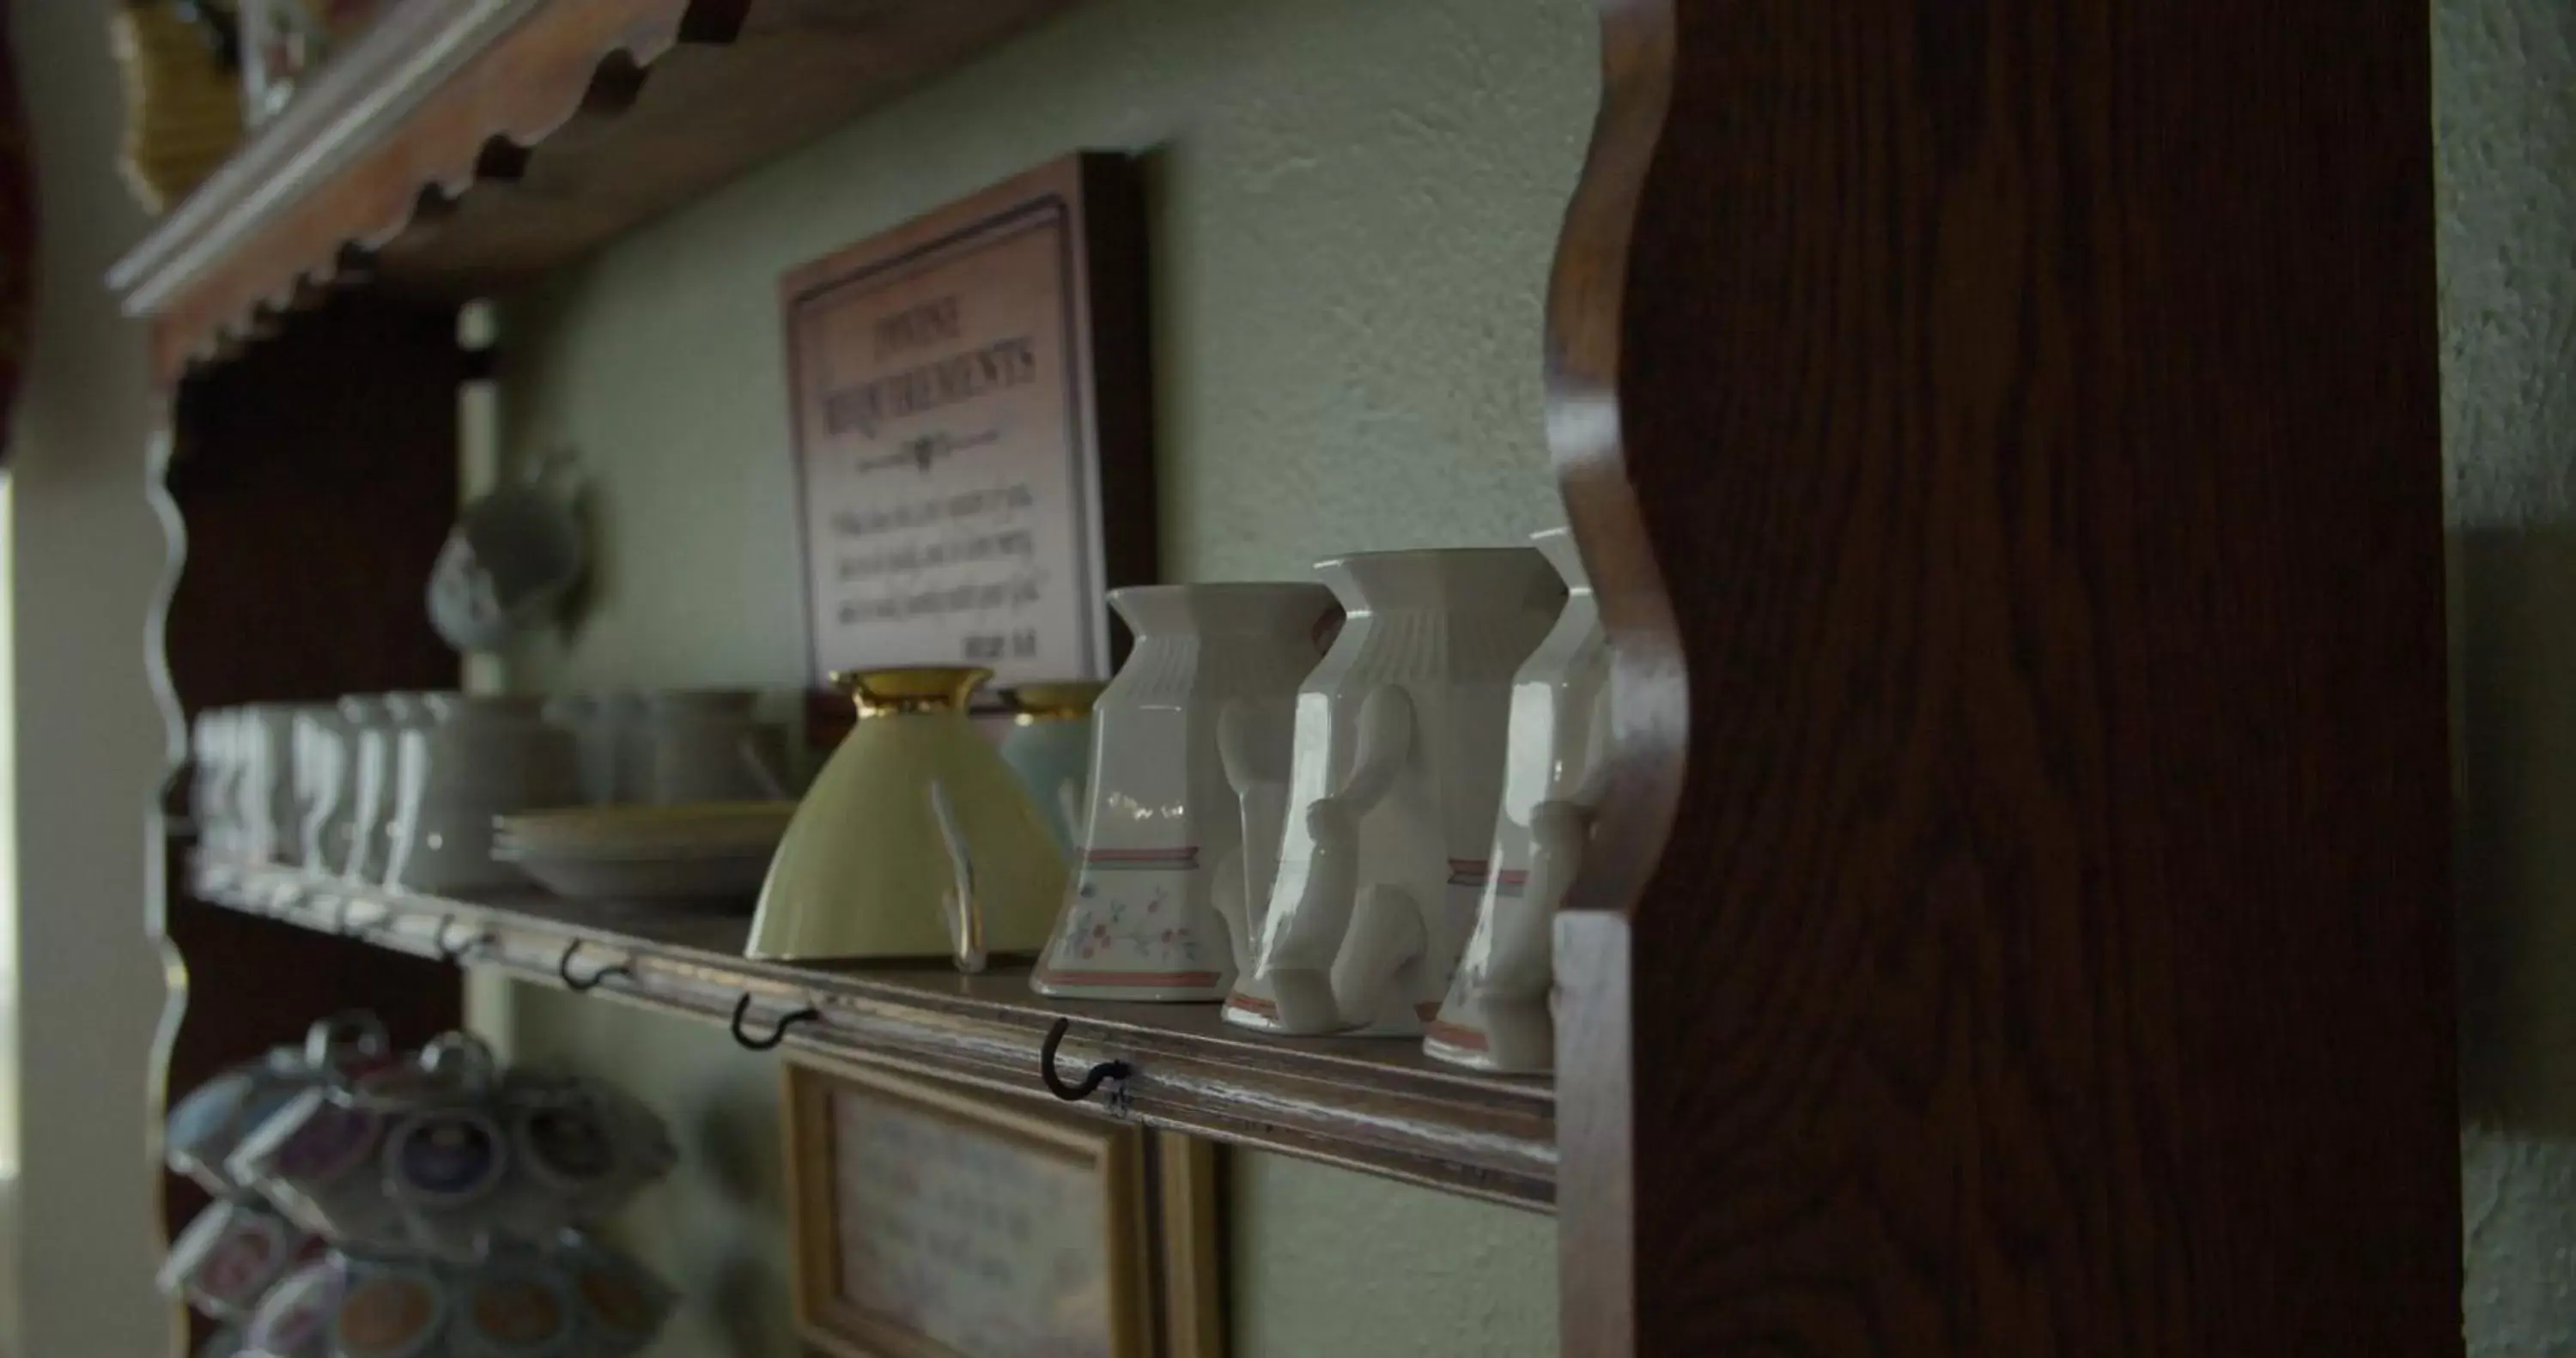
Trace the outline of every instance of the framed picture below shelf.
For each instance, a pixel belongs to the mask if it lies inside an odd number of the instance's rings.
[[[785,1064],[789,1180],[799,1329],[811,1351],[841,1358],[1222,1358],[1224,1336],[1216,1148],[1209,1143],[799,1054]]]

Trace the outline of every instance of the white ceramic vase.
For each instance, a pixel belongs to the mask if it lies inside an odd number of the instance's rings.
[[[1053,940],[1032,984],[1041,994],[1082,998],[1201,1002],[1222,1000],[1251,954],[1252,937],[1244,929],[1244,821],[1221,752],[1220,728],[1233,732],[1240,760],[1284,773],[1297,686],[1314,667],[1335,602],[1329,590],[1310,583],[1246,583],[1133,587],[1110,592],[1109,601],[1137,635],[1134,651],[1093,707],[1095,739],[1086,835]],[[1258,872],[1267,880],[1266,845]]]
[[[1580,864],[1607,763],[1611,657],[1590,584],[1571,533],[1558,528],[1537,534],[1533,543],[1563,577],[1569,594],[1556,623],[1513,680],[1502,792],[1476,924],[1441,1011],[1426,1033],[1425,1051],[1441,1060],[1485,1070],[1535,1074],[1553,1069],[1553,918]]]
[[[1555,572],[1529,547],[1368,553],[1322,562],[1317,569],[1349,614],[1341,635],[1297,696],[1289,777],[1275,829],[1279,868],[1262,917],[1249,922],[1259,940],[1258,963],[1229,996],[1224,1017],[1239,1026],[1298,1035],[1352,1031],[1412,1037],[1435,1014],[1472,926],[1501,785],[1512,677],[1555,621],[1565,594]],[[1259,808],[1271,794],[1258,778],[1245,781],[1246,807]]]

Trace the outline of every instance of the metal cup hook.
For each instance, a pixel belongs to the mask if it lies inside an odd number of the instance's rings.
[[[633,977],[631,965],[623,962],[604,967],[585,978],[577,978],[569,971],[572,960],[585,941],[576,938],[567,947],[558,962],[558,975],[563,984],[574,993],[586,993],[596,988],[611,976]]]
[[[776,1022],[769,1036],[756,1039],[746,1035],[742,1026],[754,997],[746,991],[738,1001],[732,1015],[731,1030],[734,1040],[748,1051],[766,1051],[774,1049],[783,1043],[790,1028],[798,1024],[815,1020],[820,1017],[819,1011],[811,1006],[801,1008],[782,1015]]]
[[[1068,1084],[1057,1069],[1057,1057],[1060,1046],[1069,1029],[1069,1019],[1059,1018],[1046,1034],[1040,1053],[1040,1074],[1047,1089],[1059,1099],[1068,1102],[1081,1102],[1087,1099],[1106,1081],[1124,1081],[1133,1074],[1133,1069],[1127,1062],[1114,1060],[1093,1065],[1079,1084]]]

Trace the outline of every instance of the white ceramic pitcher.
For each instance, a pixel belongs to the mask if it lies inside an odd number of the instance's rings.
[[[229,860],[242,858],[236,784],[242,771],[239,709],[226,707],[205,709],[196,717],[191,744],[197,766],[191,807],[203,845],[211,855]]]
[[[393,808],[395,743],[401,724],[412,719],[415,699],[408,695],[352,695],[341,698],[339,708],[350,732],[347,834],[335,864],[343,877],[372,882],[380,876],[388,845],[388,828]]]
[[[1611,657],[1592,590],[1571,533],[1558,528],[1535,535],[1534,544],[1566,581],[1569,597],[1553,629],[1521,668],[1513,683],[1502,795],[1476,925],[1440,1013],[1426,1034],[1425,1049],[1434,1058],[1486,1070],[1535,1073],[1553,1068],[1553,918],[1579,866],[1607,762]]]
[[[294,760],[298,823],[299,860],[309,875],[327,876],[338,868],[352,808],[350,783],[352,738],[351,725],[336,706],[311,706],[299,710],[294,727]]]
[[[1414,1036],[1436,1011],[1471,929],[1501,784],[1511,679],[1558,616],[1565,594],[1556,574],[1535,550],[1518,547],[1367,553],[1319,563],[1318,573],[1341,599],[1349,619],[1331,650],[1298,692],[1286,796],[1270,803],[1260,777],[1245,780],[1248,811],[1277,804],[1276,825],[1246,831],[1279,846],[1279,869],[1258,927],[1258,964],[1229,995],[1224,1017],[1241,1026],[1288,1033],[1367,1032]]]
[[[241,857],[254,862],[290,861],[295,851],[297,811],[293,778],[293,730],[296,708],[287,704],[257,703],[240,709],[241,771],[234,784],[237,822],[243,833],[237,847]]]
[[[1316,663],[1335,601],[1324,587],[1299,582],[1138,586],[1111,592],[1109,602],[1137,633],[1134,652],[1093,706],[1095,741],[1086,834],[1053,939],[1032,984],[1041,994],[1102,999],[1209,1002],[1222,999],[1251,954],[1252,936],[1243,926],[1242,816],[1220,755],[1220,726],[1235,731],[1235,744],[1284,771],[1296,689]]]
[[[424,725],[402,731],[396,745],[394,797],[384,884],[403,889],[432,892],[514,885],[521,879],[516,867],[493,859],[495,817],[512,812],[577,805],[580,801],[577,751],[571,734],[544,721],[542,698],[433,694],[423,698],[430,720]]]

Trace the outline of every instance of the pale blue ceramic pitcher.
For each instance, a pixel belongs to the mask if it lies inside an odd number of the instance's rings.
[[[1063,853],[1070,858],[1082,842],[1092,758],[1093,730],[1091,708],[1105,685],[1097,682],[1064,682],[1021,685],[1006,694],[1016,711],[1013,726],[1000,743],[1000,752],[1041,812]]]

